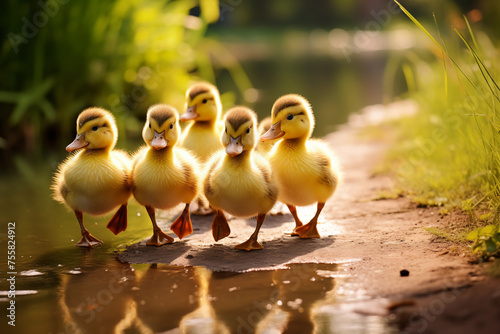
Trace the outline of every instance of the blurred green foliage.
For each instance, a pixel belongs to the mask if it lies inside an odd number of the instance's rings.
[[[62,138],[67,141],[73,134],[77,114],[84,108],[91,106],[100,106],[110,110],[116,115],[122,141],[127,138],[127,132],[131,133],[141,128],[146,108],[153,103],[169,103],[180,109],[184,103],[184,91],[193,80],[215,81],[212,61],[210,53],[216,47],[222,48],[217,42],[205,36],[207,25],[219,19],[219,0],[148,1],[132,0],[71,1],[67,0],[25,1],[6,1],[0,14],[0,31],[5,38],[0,46],[0,144],[4,151],[24,149],[32,153],[43,152],[40,147],[54,145]],[[234,66],[230,64],[222,62],[222,66]]]

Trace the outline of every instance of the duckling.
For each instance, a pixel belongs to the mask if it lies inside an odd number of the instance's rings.
[[[190,202],[197,196],[199,189],[199,166],[195,157],[187,150],[176,146],[180,133],[177,111],[169,105],[159,104],[151,106],[148,110],[146,122],[142,133],[146,146],[142,148],[134,155],[132,171],[132,184],[134,197],[140,204],[145,206],[153,225],[153,236],[147,241],[147,245],[159,246],[173,242],[173,238],[164,233],[156,223],[155,214],[155,208],[164,209],[169,209],[180,203],[185,203],[184,210],[171,226],[171,230],[181,239],[193,232],[189,210]]]
[[[80,247],[92,247],[103,243],[102,241],[92,236],[83,224],[83,212],[93,215],[102,215],[120,207],[106,226],[116,235],[127,228],[127,202],[131,195],[131,190],[129,173],[130,167],[130,159],[127,153],[117,150],[113,150],[117,140],[117,129],[114,117],[106,110],[94,107],[82,111],[77,119],[77,135],[74,141],[66,147],[67,152],[80,151],[66,159],[58,168],[52,187],[55,199],[74,211],[80,226],[82,238],[76,245]]]
[[[296,226],[292,234],[305,238],[320,238],[317,228],[317,221],[327,199],[333,195],[339,181],[339,169],[328,148],[322,141],[310,139],[314,126],[314,118],[310,104],[304,97],[294,94],[288,94],[277,99],[272,108],[272,126],[259,140],[264,141],[281,138],[270,153],[269,158],[273,173],[277,180],[279,191],[279,200],[287,205],[295,221]],[[306,206],[317,202],[317,212],[310,222],[305,225],[299,219],[296,210],[296,206]]]
[[[186,93],[186,111],[180,117],[180,122],[193,121],[184,129],[180,144],[181,146],[194,152],[196,156],[202,164],[206,163],[213,153],[222,148],[219,137],[223,127],[220,121],[221,109],[221,103],[218,89],[214,85],[204,82],[200,82],[190,86]],[[214,212],[207,207],[206,201],[201,195],[197,200],[198,208],[193,212],[194,214],[205,215]]]
[[[273,206],[277,198],[277,187],[272,179],[270,166],[265,159],[253,150],[256,145],[257,136],[256,127],[257,119],[255,113],[249,108],[240,106],[229,109],[224,118],[225,128],[221,135],[221,141],[225,149],[218,152],[211,158],[207,165],[207,172],[204,181],[204,193],[210,204],[216,211],[212,224],[212,232],[215,240],[217,241],[229,235],[230,229],[223,211],[238,217],[249,217],[257,215],[257,222],[255,231],[246,242],[239,244],[235,248],[249,251],[264,248],[258,241],[258,234],[268,212]]]
[[[179,117],[182,122],[193,120],[186,128],[183,132],[180,145],[194,152],[201,162],[206,162],[211,155],[216,151],[222,148],[219,137],[222,129],[218,123],[221,113],[221,103],[218,89],[209,83],[201,82],[193,85],[187,90],[186,95],[187,100],[185,112]]]
[[[273,147],[275,145],[276,141],[267,141],[263,142],[259,140],[256,147],[256,151],[263,155],[263,156],[267,157],[269,153]],[[270,128],[272,124],[272,120],[271,117],[266,117],[259,123],[258,127],[258,131],[259,135],[262,135],[267,132]]]

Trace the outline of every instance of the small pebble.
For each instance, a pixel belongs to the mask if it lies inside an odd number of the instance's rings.
[[[410,274],[408,270],[404,269],[400,271],[400,276],[402,277],[406,277],[410,275],[408,274]]]
[[[191,259],[195,257],[194,256],[190,254],[186,256],[187,259]]]

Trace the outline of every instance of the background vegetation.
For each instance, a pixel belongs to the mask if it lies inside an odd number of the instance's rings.
[[[499,231],[500,189],[500,120],[499,114],[500,90],[498,83],[499,71],[496,65],[500,59],[499,51],[491,37],[470,23],[465,15],[459,25],[448,28],[453,34],[444,39],[441,30],[431,26],[425,27],[408,12],[413,22],[434,42],[431,49],[434,56],[430,59],[410,52],[403,66],[410,90],[407,96],[419,102],[419,112],[413,117],[401,120],[398,124],[398,143],[391,155],[391,161],[397,165],[398,178],[402,187],[415,197],[415,202],[425,206],[439,205],[447,208],[441,211],[445,215],[450,208],[459,208],[469,214],[469,222],[464,226],[454,226],[444,231],[434,230],[430,231],[455,241],[465,242],[466,238],[474,241],[473,248],[476,254],[486,257],[497,254],[500,247]]]

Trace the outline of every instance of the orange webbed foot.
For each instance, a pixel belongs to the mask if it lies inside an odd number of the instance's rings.
[[[250,237],[246,242],[239,244],[234,247],[236,249],[249,251],[254,250],[263,249],[264,247],[258,242],[257,238]]]
[[[93,236],[88,232],[83,234],[82,235],[82,239],[74,246],[81,247],[92,247],[97,246],[103,243],[102,241],[98,239]]]
[[[171,226],[171,230],[181,239],[188,235],[193,233],[193,229],[190,217],[189,208],[189,204],[190,203],[186,204],[185,208],[179,217],[173,222]]]
[[[227,222],[227,220],[223,212],[219,210],[217,210],[214,218],[212,224],[212,233],[215,241],[217,241],[222,239],[230,235],[230,228]]]
[[[121,206],[120,207],[111,219],[107,225],[107,228],[116,235],[123,231],[125,231],[127,227],[127,204],[125,204]]]
[[[299,227],[295,227],[294,232],[302,238],[320,238],[320,235],[317,229],[317,224],[312,222],[311,222],[307,224]]]
[[[174,239],[166,234],[160,229],[154,231],[154,233],[150,239],[145,243],[149,246],[156,246],[158,247],[166,244],[173,243]]]

